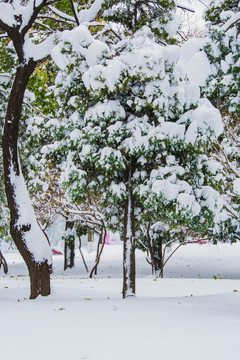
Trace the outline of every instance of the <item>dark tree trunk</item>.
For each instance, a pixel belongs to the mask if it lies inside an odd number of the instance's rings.
[[[104,248],[105,242],[106,233],[106,229],[105,226],[102,230],[101,234],[100,234],[98,243],[96,256],[95,263],[95,264],[92,269],[89,276],[91,279],[93,275],[93,272],[96,276],[97,275],[97,271],[98,267],[101,257]]]
[[[29,271],[31,287],[31,293],[30,298],[33,299],[40,295],[48,295],[50,292],[50,275],[52,267],[50,249],[47,240],[38,225],[35,218],[33,209],[30,205],[30,201],[28,193],[26,189],[19,162],[18,155],[18,144],[19,124],[25,90],[30,76],[33,72],[37,63],[30,59],[28,62],[23,62],[18,66],[14,82],[11,91],[8,104],[3,135],[2,139],[3,153],[4,171],[6,194],[11,217],[10,228],[11,235],[19,251],[27,265]],[[36,241],[43,252],[43,255],[38,255],[36,247]]]
[[[68,269],[66,268],[71,268],[74,266],[75,250],[75,241],[72,235],[71,234],[71,238],[67,239],[67,235],[65,239],[64,250],[64,270]],[[66,221],[66,225],[65,229],[67,233],[70,229],[70,232],[73,228],[74,224],[73,222]]]
[[[154,246],[153,247],[153,258],[151,259],[154,273],[157,274],[155,273],[159,272],[161,277],[162,277],[161,274],[163,274],[163,262],[162,245],[162,238],[158,238],[155,242]]]
[[[3,266],[3,270],[6,275],[8,272],[8,266],[6,261],[1,251],[0,249],[0,269],[2,265]]]
[[[92,252],[93,248],[93,230],[90,228],[88,228],[88,245],[87,243],[88,247],[88,253]]]
[[[49,295],[51,291],[50,286],[50,273],[51,273],[49,265],[47,261],[40,263],[33,262],[32,261],[30,275],[31,273],[30,280],[31,292],[30,299],[35,299],[38,295],[47,296]]]
[[[129,199],[127,199],[125,203],[124,216],[124,231],[123,254],[123,298],[135,295],[135,278],[136,274],[135,263],[135,228],[134,205],[134,199],[131,193]]]

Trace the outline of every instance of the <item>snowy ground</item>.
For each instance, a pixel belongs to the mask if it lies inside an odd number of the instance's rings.
[[[6,254],[10,273],[6,276],[0,271],[0,350],[1,358],[8,360],[79,360],[83,359],[96,360],[191,360],[240,360],[239,334],[240,330],[240,244],[202,245],[194,245],[182,246],[165,268],[165,279],[157,279],[152,276],[150,268],[141,252],[137,252],[137,298],[121,300],[122,274],[121,266],[122,258],[122,250],[120,245],[106,246],[99,270],[99,275],[92,279],[88,279],[79,254],[74,269],[63,272],[63,256],[54,256],[55,273],[52,277],[52,295],[47,298],[39,298],[35,300],[28,300],[29,292],[29,282],[26,269],[19,255],[15,252]],[[89,266],[93,261],[94,253],[85,254]]]

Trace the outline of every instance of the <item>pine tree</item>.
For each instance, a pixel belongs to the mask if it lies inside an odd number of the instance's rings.
[[[200,90],[188,83],[183,64],[179,60],[181,51],[175,44],[164,47],[157,42],[150,28],[144,26],[130,38],[125,39],[111,49],[106,45],[94,39],[86,28],[81,27],[64,34],[64,39],[53,52],[53,57],[61,69],[57,79],[56,92],[66,114],[62,123],[61,140],[52,145],[60,153],[67,152],[66,159],[61,159],[62,178],[73,201],[79,203],[90,195],[100,197],[103,212],[108,228],[121,232],[124,245],[124,274],[123,297],[132,296],[135,292],[135,239],[141,238],[141,226],[151,222],[152,226],[160,220],[170,227],[187,226],[195,232],[216,233],[219,229],[220,223],[227,218],[220,195],[222,179],[222,168],[208,156],[216,138],[222,132],[221,114],[205,99],[200,99]]]

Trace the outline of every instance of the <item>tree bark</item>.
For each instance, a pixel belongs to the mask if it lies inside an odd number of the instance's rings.
[[[14,82],[10,94],[6,116],[2,141],[4,170],[5,186],[7,199],[11,217],[10,226],[11,235],[19,251],[27,265],[29,271],[31,287],[31,293],[30,298],[33,299],[40,295],[46,296],[50,294],[50,276],[52,269],[52,263],[50,249],[46,238],[37,223],[21,171],[18,155],[18,144],[19,124],[25,90],[27,86],[29,78],[33,72],[37,63],[31,59],[27,62],[23,62],[18,66]],[[40,247],[39,251],[36,250]]]
[[[73,240],[69,240],[65,239],[64,250],[64,270],[68,269],[66,268],[71,268],[74,266],[75,252],[75,241]],[[66,229],[65,227],[66,232],[73,229],[74,223],[72,222],[66,221]]]
[[[39,263],[35,262],[32,262],[31,267],[30,274],[30,284],[31,290],[30,299],[35,299],[38,295],[47,296],[49,295],[51,291],[50,286],[50,276],[51,270],[47,261]]]
[[[88,238],[87,249],[88,253],[92,252],[93,250],[93,230],[90,228],[88,228]]]
[[[3,270],[6,275],[8,272],[8,266],[6,261],[1,251],[0,249],[0,269],[2,265],[3,266]]]
[[[127,199],[125,203],[124,214],[124,231],[123,254],[123,289],[122,293],[124,298],[131,296],[135,296],[135,278],[136,274],[135,263],[135,227],[134,204],[134,199],[132,194],[130,193],[129,199]]]
[[[159,271],[161,275],[161,273],[163,273],[162,263],[163,258],[162,249],[162,238],[158,238],[157,240],[156,238],[153,248],[153,259],[152,257],[153,270],[155,274]]]

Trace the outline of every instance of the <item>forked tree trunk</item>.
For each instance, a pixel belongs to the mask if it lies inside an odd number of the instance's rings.
[[[31,287],[30,299],[35,299],[39,294],[45,296],[50,294],[50,276],[52,268],[52,259],[49,245],[46,238],[37,223],[21,171],[18,156],[18,146],[17,146],[19,130],[19,124],[25,90],[30,76],[33,72],[37,63],[30,59],[28,62],[24,62],[18,66],[14,82],[10,94],[6,116],[2,141],[3,151],[4,173],[6,193],[9,208],[11,217],[10,228],[11,235],[19,251],[27,265],[29,271]]]
[[[135,266],[135,228],[134,205],[134,199],[132,194],[130,194],[129,199],[127,199],[125,203],[124,214],[124,231],[123,254],[123,289],[122,293],[124,298],[135,295],[135,277],[136,273]]]
[[[71,268],[74,266],[75,250],[75,243],[74,239],[69,240],[65,239],[64,248],[64,270],[68,269],[66,268]],[[73,229],[74,223],[69,221],[66,221],[66,225],[65,229],[67,233],[70,229],[70,231]]]

